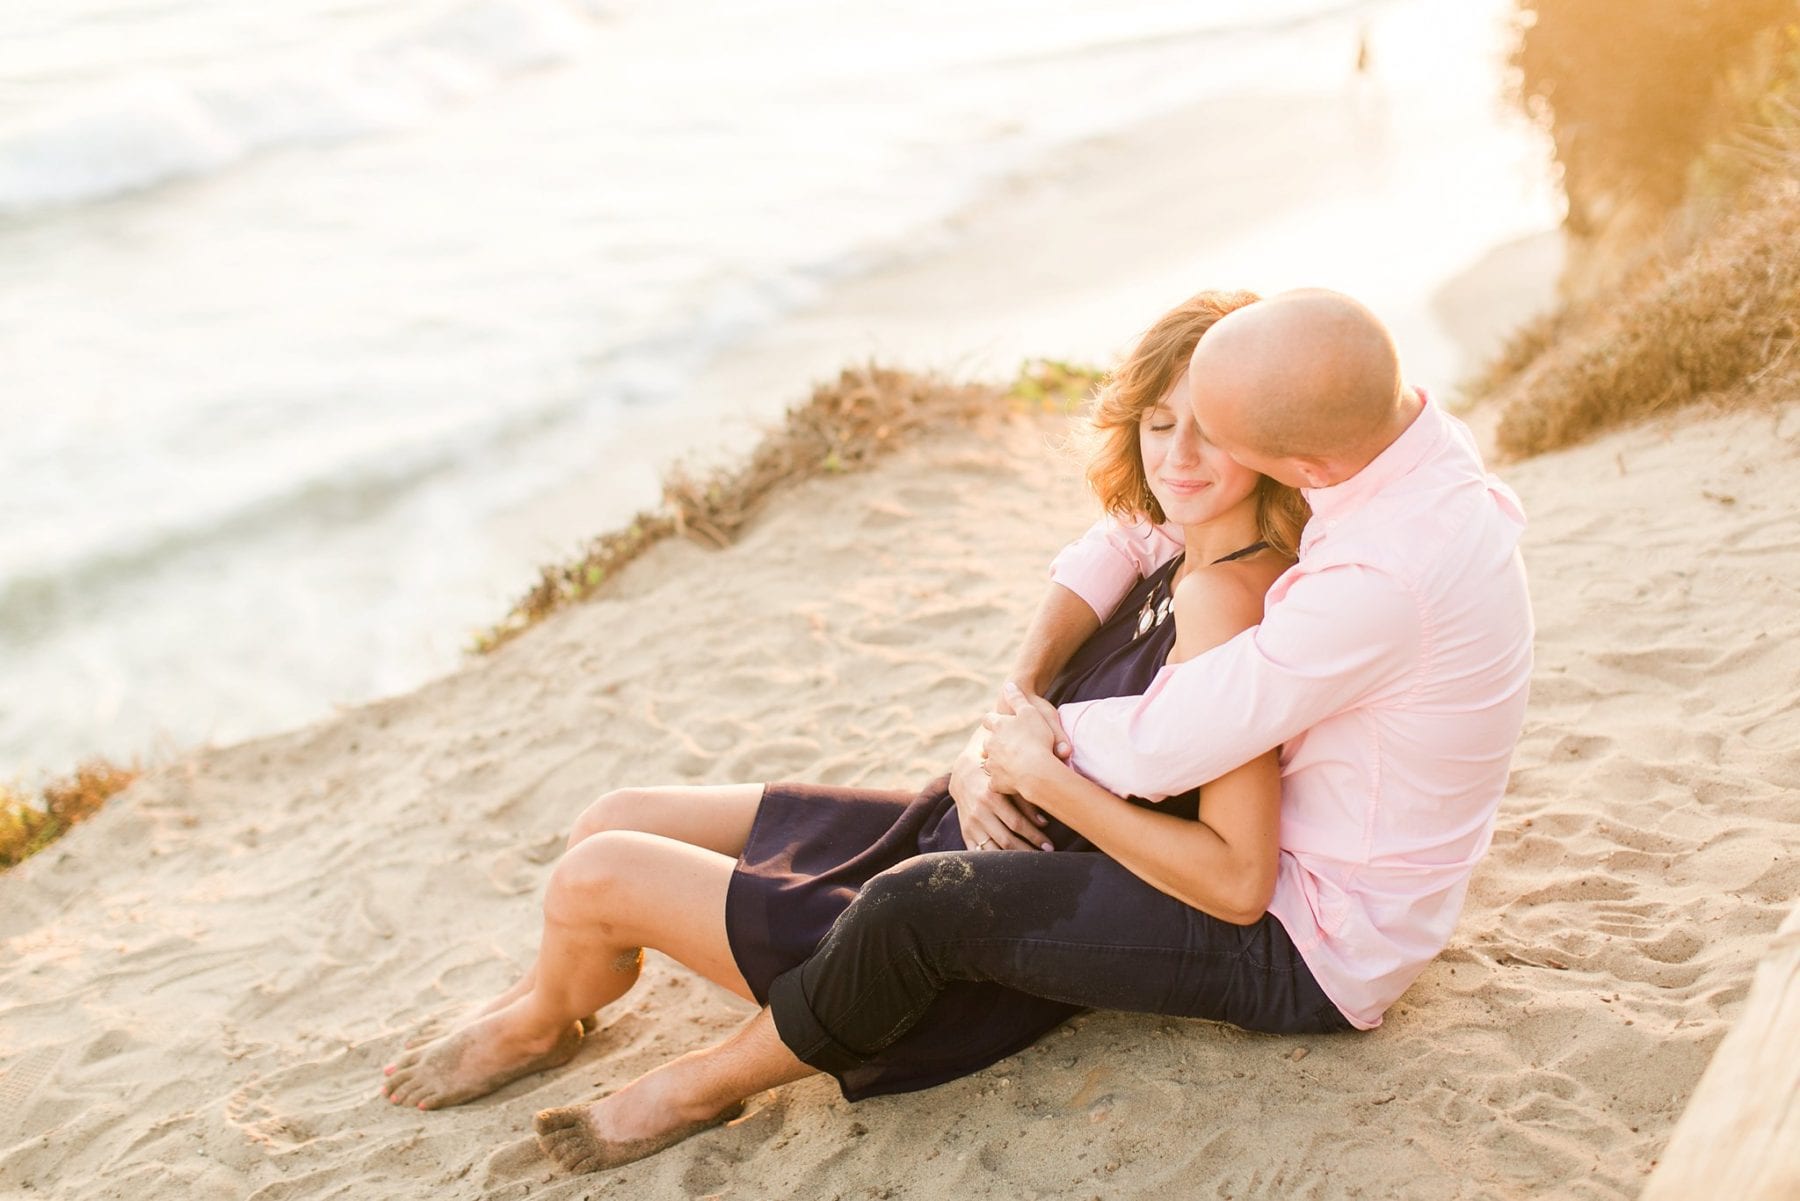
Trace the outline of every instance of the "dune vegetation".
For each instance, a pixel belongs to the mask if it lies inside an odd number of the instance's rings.
[[[97,812],[106,800],[129,785],[138,775],[137,769],[95,760],[84,764],[67,776],[58,779],[33,792],[0,784],[0,869],[8,868],[48,846],[77,823]]]
[[[1732,406],[1792,393],[1800,375],[1794,344],[1800,333],[1800,0],[1654,0],[1598,4],[1586,0],[1520,0],[1520,34],[1514,57],[1517,101],[1550,131],[1568,205],[1569,258],[1559,308],[1522,329],[1474,385],[1476,395],[1500,406],[1497,442],[1502,454],[1515,459],[1569,444],[1619,424],[1697,402]]]

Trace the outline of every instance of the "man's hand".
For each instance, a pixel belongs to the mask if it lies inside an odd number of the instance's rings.
[[[1047,821],[1036,808],[1020,798],[1003,793],[995,787],[983,760],[989,731],[979,727],[951,769],[949,789],[957,805],[959,822],[965,845],[972,850],[1053,850],[1038,828]]]
[[[1035,711],[1049,729],[1053,739],[1053,751],[1058,758],[1066,761],[1072,756],[1072,748],[1062,723],[1058,709],[1044,698],[1032,692],[1023,690],[1018,684],[1008,681],[1003,687],[1001,713],[1022,714],[1028,709]]]
[[[999,709],[983,718],[983,727],[990,733],[983,750],[984,765],[993,787],[1007,793],[1017,794],[1023,792],[1023,782],[1035,773],[1062,766],[1058,750],[1066,752],[1067,740],[1060,732],[1060,725],[1054,707],[1008,683]]]

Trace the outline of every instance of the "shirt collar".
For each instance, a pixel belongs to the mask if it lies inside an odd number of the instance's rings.
[[[1402,433],[1367,465],[1348,479],[1329,487],[1301,490],[1317,521],[1322,521],[1327,526],[1334,525],[1353,512],[1393,482],[1414,470],[1441,444],[1448,433],[1443,415],[1424,388],[1414,388],[1422,402],[1420,412]]]

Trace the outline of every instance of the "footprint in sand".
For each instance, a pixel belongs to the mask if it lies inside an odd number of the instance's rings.
[[[729,1123],[718,1132],[693,1144],[693,1160],[683,1172],[681,1186],[689,1197],[704,1197],[726,1188],[737,1174],[733,1169],[757,1153],[758,1149],[781,1133],[784,1125],[785,1104],[777,1100]]]
[[[528,1180],[541,1180],[549,1164],[533,1136],[528,1135],[502,1145],[489,1154],[484,1162],[482,1182],[484,1188],[490,1190]]]
[[[52,1077],[64,1054],[62,1048],[46,1045],[33,1048],[0,1068],[0,1139],[9,1142],[22,1131],[22,1125],[28,1111],[28,1102]]]

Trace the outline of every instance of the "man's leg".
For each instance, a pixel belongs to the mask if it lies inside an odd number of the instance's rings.
[[[574,1056],[582,1034],[577,1020],[623,995],[638,978],[642,946],[652,946],[747,1000],[753,997],[737,968],[724,931],[725,896],[735,860],[709,850],[648,834],[614,831],[591,836],[565,855],[552,877],[544,905],[545,921],[537,972],[528,990],[500,1009],[477,1017],[442,1039],[410,1051],[387,1069],[389,1076],[383,1090],[390,1101],[431,1109],[460,1103],[493,1091],[520,1076],[562,1065]]]
[[[571,1172],[590,1172],[615,1167],[651,1155],[739,1113],[744,1098],[815,1073],[814,1069],[799,1061],[781,1041],[767,1010],[761,1010],[734,1034],[719,1044],[681,1057],[638,1078],[615,1093],[594,1103],[546,1110],[536,1116],[535,1125],[543,1151]]]
[[[1246,927],[1224,922],[1161,893],[1101,853],[956,852],[922,856],[876,876],[864,887],[809,959],[771,982],[768,1007],[783,1041],[804,1063],[837,1074],[858,1066],[907,1033],[951,981],[987,981],[1071,1005],[1223,1020],[1256,1031],[1312,1031],[1347,1028],[1316,984],[1273,915]]]

